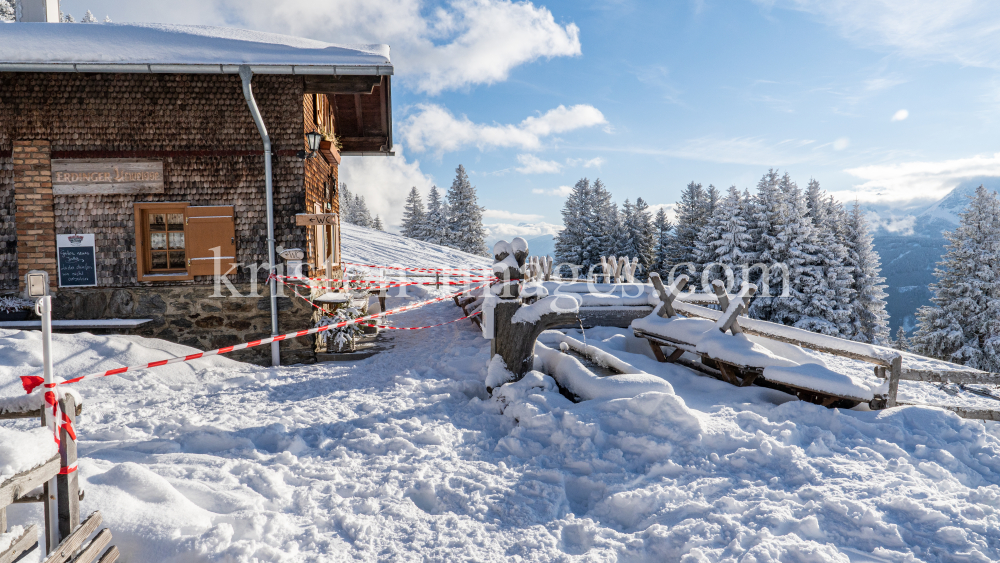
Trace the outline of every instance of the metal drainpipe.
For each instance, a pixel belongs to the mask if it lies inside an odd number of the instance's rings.
[[[241,65],[238,71],[242,81],[243,94],[263,142],[265,163],[266,201],[268,244],[269,276],[270,304],[272,332],[272,336],[278,335],[277,281],[273,276],[276,262],[274,228],[272,164],[271,142],[252,92],[251,85],[253,74],[249,66]],[[271,354],[272,366],[280,366],[279,342],[271,342]]]

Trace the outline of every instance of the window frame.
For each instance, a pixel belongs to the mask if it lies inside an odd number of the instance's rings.
[[[134,206],[134,211],[137,275],[137,281],[144,282],[171,281],[181,281],[192,280],[194,276],[187,267],[183,272],[169,273],[152,272],[151,261],[150,234],[148,222],[148,216],[152,213],[181,213],[184,217],[185,249],[185,262],[189,258],[187,244],[188,239],[187,228],[187,209],[191,204],[187,202],[136,202]]]

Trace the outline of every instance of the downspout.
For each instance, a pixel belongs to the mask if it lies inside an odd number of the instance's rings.
[[[267,239],[268,247],[270,304],[272,336],[278,335],[277,282],[274,276],[276,259],[275,248],[273,198],[272,167],[272,159],[271,142],[252,92],[251,85],[253,73],[248,65],[240,65],[239,72],[242,82],[243,94],[263,142],[265,165]],[[280,366],[279,342],[271,342],[271,356],[272,366]]]

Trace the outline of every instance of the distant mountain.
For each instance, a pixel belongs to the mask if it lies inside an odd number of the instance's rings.
[[[538,237],[527,239],[529,246],[529,254],[535,256],[554,256],[554,235],[543,235]]]
[[[1000,178],[974,178],[961,184],[940,200],[922,209],[912,210],[910,217],[894,218],[897,224],[911,218],[912,230],[904,234],[890,232],[882,225],[875,234],[874,244],[881,257],[882,275],[886,278],[887,310],[890,314],[890,324],[893,335],[900,325],[910,333],[916,326],[915,312],[920,306],[930,304],[931,292],[927,286],[937,280],[932,274],[943,253],[947,242],[941,233],[954,229],[959,223],[959,216],[980,184],[1000,193]],[[869,211],[883,217],[884,211],[874,209]]]

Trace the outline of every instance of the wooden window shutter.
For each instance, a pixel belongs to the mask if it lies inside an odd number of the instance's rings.
[[[234,206],[191,206],[186,209],[186,245],[189,275],[214,275],[217,271],[221,274],[233,273],[236,265]],[[215,254],[212,249],[216,247],[220,248],[220,263],[217,270],[215,262]]]

